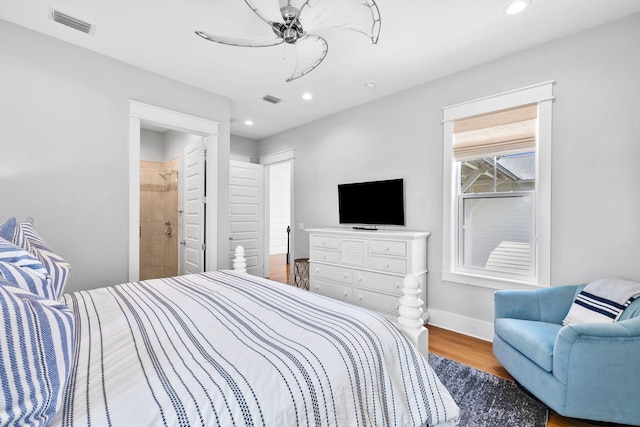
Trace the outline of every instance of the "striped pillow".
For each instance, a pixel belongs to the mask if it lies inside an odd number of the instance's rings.
[[[46,268],[36,256],[24,249],[0,237],[0,261],[10,263],[22,268],[27,268],[36,273],[46,276],[48,272]]]
[[[37,296],[23,289],[14,287],[0,278],[0,310],[2,314],[2,324],[0,328],[0,425],[16,425],[45,426],[61,406],[63,393],[72,360],[74,340],[74,317],[70,308],[63,304]]]
[[[14,286],[27,290],[32,293],[48,299],[56,299],[53,291],[51,277],[47,274],[43,274],[29,268],[24,268],[16,264],[3,261],[0,261],[0,278],[2,278]]]
[[[15,231],[17,223],[15,217],[11,217],[4,223],[0,227],[0,238],[4,238],[4,239],[12,242]]]
[[[16,286],[46,298],[55,299],[50,277],[47,270],[44,266],[34,255],[19,247],[1,238],[0,239],[0,277],[9,282],[12,286]]]
[[[30,243],[25,234],[24,229],[21,224],[17,224],[14,233],[13,238],[11,242],[18,246],[31,253],[35,256],[37,256],[34,250],[31,246]]]
[[[45,267],[51,279],[51,291],[52,299],[58,300],[63,292],[71,269],[70,264],[61,257],[53,252],[47,244],[36,231],[33,226],[33,219],[30,218],[23,222],[17,225],[15,243],[34,254],[42,263]]]

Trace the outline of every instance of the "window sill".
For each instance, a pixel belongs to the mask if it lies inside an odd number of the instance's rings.
[[[442,280],[445,281],[481,287],[498,290],[502,289],[527,288],[544,288],[548,286],[539,283],[534,279],[529,279],[525,278],[521,279],[516,279],[500,277],[493,277],[469,273],[455,272],[442,272]]]

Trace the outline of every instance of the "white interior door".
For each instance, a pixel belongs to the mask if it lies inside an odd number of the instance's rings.
[[[262,165],[231,160],[230,165],[230,191],[229,195],[230,213],[229,219],[230,227],[230,248],[229,257],[233,259],[236,246],[240,245],[244,247],[248,273],[265,278],[264,259],[264,169]]]
[[[180,273],[185,274],[197,273],[205,271],[205,211],[206,205],[205,182],[205,170],[206,156],[204,146],[204,137],[186,147],[183,154],[184,164],[183,170],[184,182],[183,213],[183,234]]]

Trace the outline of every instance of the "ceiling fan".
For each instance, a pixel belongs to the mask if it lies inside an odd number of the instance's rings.
[[[276,37],[264,40],[252,40],[213,35],[203,31],[194,31],[198,35],[207,40],[227,45],[247,47],[266,47],[279,45],[285,43],[296,46],[298,57],[296,67],[287,82],[300,78],[316,68],[326,56],[328,51],[328,44],[324,38],[312,33],[322,28],[336,27],[353,30],[363,34],[369,38],[373,44],[377,43],[380,31],[380,16],[378,8],[374,0],[245,0],[245,2],[256,15],[270,26]]]

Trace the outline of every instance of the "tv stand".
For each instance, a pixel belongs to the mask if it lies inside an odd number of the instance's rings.
[[[352,228],[355,230],[375,231],[379,230],[378,229],[377,227],[373,226],[353,226]]]

